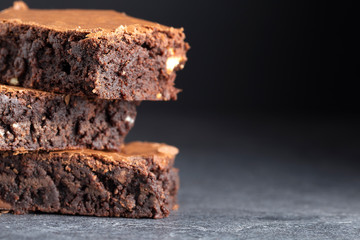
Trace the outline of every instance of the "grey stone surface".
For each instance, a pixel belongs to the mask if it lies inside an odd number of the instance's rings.
[[[140,119],[130,139],[136,139],[140,136],[148,140],[163,139],[167,142],[180,146],[181,153],[177,159],[177,165],[181,170],[180,209],[168,218],[159,220],[141,219],[124,219],[34,214],[19,216],[8,214],[0,216],[0,239],[360,239],[360,181],[357,161],[359,156],[359,146],[357,121],[345,119],[332,121],[328,119],[288,119],[280,121],[276,118],[246,118],[218,119],[205,116],[196,119],[188,117],[149,116],[145,114],[144,120]],[[169,125],[161,132],[163,125],[155,120],[167,118]]]

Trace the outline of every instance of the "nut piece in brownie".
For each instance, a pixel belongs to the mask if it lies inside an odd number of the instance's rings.
[[[129,102],[117,100],[88,99],[84,97],[57,94],[22,88],[0,85],[0,151],[50,150],[77,149],[82,149],[86,148],[100,150],[118,150],[122,144],[125,137],[133,126],[135,119],[137,102]]]
[[[30,9],[22,2],[15,2],[13,7],[0,12],[0,83],[19,86],[53,92],[76,95],[83,95],[106,99],[121,99],[130,101],[139,100],[165,100],[176,99],[179,90],[174,87],[175,72],[183,68],[186,61],[186,53],[190,46],[184,42],[185,36],[182,29],[178,29],[131,17],[125,14],[110,10],[44,10]]]
[[[78,150],[55,152],[13,154],[12,152],[0,152],[0,210],[10,211],[16,214],[22,214],[30,212],[39,212],[84,215],[115,217],[144,218],[162,218],[168,216],[171,209],[176,208],[176,199],[179,183],[178,170],[173,167],[175,156],[178,152],[177,148],[163,144],[154,143],[134,142],[123,146],[121,153],[90,150]]]

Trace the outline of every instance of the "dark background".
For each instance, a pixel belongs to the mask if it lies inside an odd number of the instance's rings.
[[[179,73],[175,84],[184,90],[177,101],[167,102],[143,102],[139,109],[136,124],[126,140],[143,140],[165,142],[179,147],[180,153],[176,160],[176,166],[180,169],[181,185],[179,196],[180,211],[175,212],[167,219],[156,221],[121,219],[69,217],[50,215],[0,216],[0,238],[17,239],[24,237],[31,239],[87,239],[112,238],[157,239],[321,239],[357,239],[360,231],[360,194],[359,190],[360,142],[359,89],[355,86],[358,81],[359,57],[356,52],[358,27],[353,19],[351,1],[326,1],[188,0],[160,0],[156,1],[142,0],[121,1],[101,0],[63,0],[59,1],[39,0],[27,0],[28,6],[35,8],[76,8],[115,9],[136,17],[143,18],[176,27],[184,27],[188,42],[192,47],[188,54],[189,60],[184,70]],[[0,8],[5,8],[13,3],[9,0],[1,0]]]
[[[331,3],[327,1],[290,1],[224,0],[220,1],[206,0],[187,0],[183,1],[163,0],[152,1],[144,0],[121,1],[101,0],[65,0],[59,1],[37,0],[27,0],[28,5],[33,8],[78,8],[113,9],[125,12],[133,16],[176,27],[184,27],[187,39],[192,48],[188,55],[189,60],[185,69],[178,73],[177,86],[185,91],[179,95],[179,102],[148,104],[145,111],[210,111],[225,112],[229,114],[249,112],[322,113],[344,113],[349,114],[360,113],[356,102],[358,95],[355,85],[355,70],[354,51],[355,41],[352,35],[356,32],[355,23],[350,20],[350,1]],[[12,0],[1,0],[0,9],[6,8],[12,4]]]
[[[357,164],[360,155],[359,100],[359,91],[355,84],[358,80],[358,57],[355,53],[355,34],[358,28],[352,18],[350,1],[330,3],[332,1],[310,1],[224,0],[220,1],[206,0],[159,0],[155,1],[141,0],[124,1],[104,0],[65,0],[59,1],[37,0],[28,0],[27,4],[32,8],[71,8],[112,9],[125,12],[130,15],[176,27],[184,27],[188,42],[192,47],[188,54],[189,60],[184,70],[179,72],[175,84],[183,90],[177,101],[165,102],[143,102],[139,109],[136,124],[127,139],[165,142],[177,146],[183,151],[192,149],[205,152],[216,148],[222,153],[232,150],[258,152],[282,154],[288,150],[305,157],[303,161],[328,161],[328,157],[338,157],[344,162]],[[12,0],[1,0],[0,9],[12,6]]]

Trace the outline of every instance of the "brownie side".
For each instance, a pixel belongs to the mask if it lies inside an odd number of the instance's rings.
[[[166,29],[153,26],[143,27],[137,30],[130,28],[119,29],[115,32],[105,34],[71,30],[67,31],[60,31],[36,25],[25,24],[14,21],[1,20],[0,25],[0,83],[66,94],[81,95],[106,99],[121,99],[130,101],[139,100],[168,100],[175,99],[179,90],[174,87],[175,72],[183,67],[186,61],[186,52],[189,47],[184,41],[185,36],[182,29],[170,28]]]
[[[82,149],[87,148],[101,150],[111,150],[118,151],[123,143],[125,137],[134,125],[137,102],[130,102],[114,100],[88,99],[84,97],[56,94],[22,88],[0,85],[0,151],[48,150],[77,149]]]
[[[98,153],[74,151],[72,152],[30,153],[24,154],[0,153],[0,209],[9,210],[16,214],[24,214],[30,212],[39,212],[108,217],[153,218],[162,218],[168,216],[171,210],[175,205],[179,183],[178,170],[173,167],[174,156],[161,154],[123,155],[119,154],[115,157],[110,157],[105,153]]]
[[[93,37],[89,38],[92,46],[101,46],[95,57],[100,67],[98,75],[97,83],[93,92],[104,98],[119,98],[129,100],[176,100],[179,90],[174,87],[174,83],[176,76],[176,71],[182,69],[187,59],[186,54],[189,47],[184,41],[185,36],[182,30],[173,28],[166,30],[148,26],[140,29],[138,33],[134,30],[125,28],[118,29],[116,33],[108,34],[106,39]]]

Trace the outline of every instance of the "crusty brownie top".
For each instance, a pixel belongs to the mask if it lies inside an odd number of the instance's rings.
[[[161,169],[167,169],[173,165],[175,157],[179,152],[178,148],[165,144],[161,143],[141,142],[132,142],[126,144],[121,148],[121,152],[100,151],[96,150],[87,149],[79,150],[75,150],[53,151],[46,153],[53,157],[60,156],[68,156],[75,155],[81,157],[81,159],[89,157],[96,157],[102,161],[108,162],[113,164],[117,164],[122,162],[131,165],[138,165],[136,166],[146,165],[145,160],[150,157],[156,165]],[[0,152],[0,158],[1,156],[5,157],[10,155],[27,154],[42,154],[38,152],[24,151],[20,152]],[[49,160],[51,161],[51,156]]]
[[[27,88],[14,86],[11,86],[0,84],[0,93],[30,93],[35,94],[39,96],[41,95],[56,96],[65,96],[64,94],[60,94],[56,93],[47,92],[40,90]]]
[[[140,142],[132,142],[126,144],[122,146],[121,152],[110,152],[93,150],[89,149],[79,150],[73,150],[57,151],[51,152],[52,155],[56,155],[67,154],[71,155],[75,154],[85,156],[97,156],[104,161],[114,162],[125,162],[131,165],[143,165],[144,159],[148,158],[152,158],[156,165],[158,165],[161,169],[165,169],[173,165],[174,158],[178,154],[179,150],[175,147],[168,145],[160,143]]]
[[[25,3],[21,1],[15,1],[13,7],[0,11],[0,21],[5,22],[13,22],[27,25],[38,26],[53,30],[64,32],[68,31],[87,32],[94,34],[98,33],[94,36],[99,37],[99,33],[103,34],[112,33],[126,29],[128,31],[141,31],[150,27],[170,31],[174,30],[179,31],[179,29],[175,29],[152,22],[128,16],[124,13],[117,12],[112,10],[85,10],[75,9],[51,10],[29,9]]]

